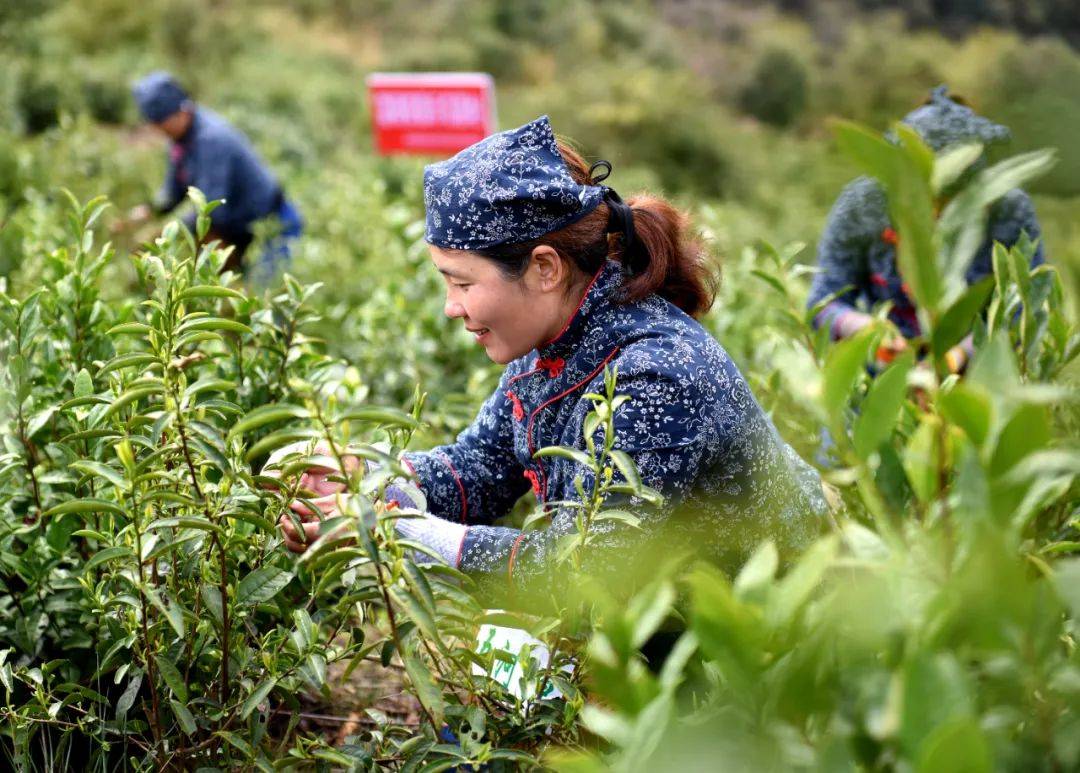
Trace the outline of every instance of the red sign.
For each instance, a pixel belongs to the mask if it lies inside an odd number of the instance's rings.
[[[495,132],[495,111],[494,82],[490,75],[479,73],[375,73],[366,79],[376,148],[380,154],[451,155]]]

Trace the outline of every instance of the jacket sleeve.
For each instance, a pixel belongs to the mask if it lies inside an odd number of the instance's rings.
[[[1025,192],[1019,189],[1013,189],[995,203],[991,209],[989,223],[989,238],[994,242],[999,242],[1007,248],[1011,248],[1019,242],[1024,234],[1036,245],[1030,264],[1032,269],[1046,262],[1041,227],[1037,218],[1032,200]],[[969,284],[974,283],[993,272],[991,250],[981,250],[977,260],[973,262],[966,277]]]
[[[505,395],[511,368],[506,369],[495,392],[485,401],[473,423],[460,434],[454,443],[437,447],[429,451],[405,453],[402,459],[414,472],[427,499],[427,510],[436,516],[459,523],[488,523],[508,513],[515,502],[529,487],[513,449],[512,405]]]
[[[871,215],[868,206],[876,196],[876,185],[867,178],[860,178],[844,188],[829,214],[817,251],[818,272],[814,277],[808,298],[807,307],[812,308],[830,296],[839,293],[812,320],[816,329],[826,324],[836,338],[843,316],[856,310],[855,303],[867,280],[868,231],[872,230]],[[881,212],[880,204],[870,209]]]
[[[652,508],[639,500],[616,496],[605,502],[604,509],[625,507],[641,520],[637,526],[613,519],[591,524],[592,539],[583,554],[587,571],[602,575],[613,569],[621,581],[629,581],[625,571],[628,557],[660,554],[642,547],[661,537],[670,509],[686,494],[697,479],[709,450],[725,440],[703,428],[716,426],[702,417],[688,416],[682,408],[688,404],[702,406],[710,404],[686,392],[696,389],[660,373],[645,373],[620,384],[619,393],[632,396],[618,411],[614,423],[615,447],[627,453],[635,463],[643,483],[661,492],[666,497],[664,505]],[[566,537],[575,533],[578,509],[564,505],[553,505],[550,527],[526,532],[506,527],[469,526],[463,538],[458,567],[477,581],[486,594],[500,599],[507,591],[531,594],[558,591],[565,572],[560,572],[559,550]],[[731,437],[741,433],[746,414],[736,401],[727,405]],[[572,474],[579,474],[586,492],[592,491],[595,481],[590,469],[569,460],[558,459],[559,464],[573,465]],[[603,428],[597,430],[595,441],[602,448]]]

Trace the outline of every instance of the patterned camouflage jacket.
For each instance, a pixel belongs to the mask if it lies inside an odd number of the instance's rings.
[[[617,392],[631,397],[615,414],[616,447],[626,451],[637,464],[643,482],[666,495],[665,506],[652,509],[637,501],[628,505],[642,519],[641,530],[611,520],[593,526],[600,537],[589,558],[598,571],[616,571],[662,531],[661,548],[691,545],[726,563],[741,560],[765,536],[784,546],[800,546],[817,533],[825,507],[819,477],[781,438],[752,395],[744,378],[718,343],[694,320],[658,295],[630,304],[618,303],[621,265],[610,261],[600,269],[562,332],[547,345],[509,364],[497,388],[455,443],[403,457],[414,470],[432,515],[467,525],[457,553],[457,566],[471,576],[517,587],[547,583],[558,570],[553,559],[558,538],[574,531],[574,510],[556,503],[578,499],[573,479],[580,474],[588,491],[593,483],[585,467],[563,457],[533,458],[535,450],[555,444],[584,450],[583,425],[592,403],[583,394],[603,391],[604,368],[617,368]],[[539,503],[548,504],[549,527],[526,532],[494,525],[530,487]]]

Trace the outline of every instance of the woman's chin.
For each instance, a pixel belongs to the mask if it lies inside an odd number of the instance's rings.
[[[484,349],[487,356],[496,364],[505,365],[527,354],[528,350],[519,352],[496,342],[484,343]]]

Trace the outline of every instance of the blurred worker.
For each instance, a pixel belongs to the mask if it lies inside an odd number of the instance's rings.
[[[210,215],[211,227],[207,238],[234,247],[225,269],[243,270],[243,255],[253,239],[252,224],[273,215],[280,221],[280,231],[265,246],[257,267],[259,279],[268,279],[290,261],[290,242],[301,234],[303,225],[298,211],[286,198],[279,182],[257,155],[245,137],[216,113],[195,104],[173,76],[159,70],[142,78],[133,87],[133,94],[143,118],[172,140],[167,176],[152,205],[140,205],[131,211],[129,219],[135,222],[145,221],[153,214],[166,214],[183,201],[189,186],[199,188],[208,200],[225,200]],[[195,215],[191,214],[184,219],[188,228],[194,231]]]
[[[811,308],[835,293],[841,293],[815,316],[815,326],[828,325],[834,339],[850,337],[870,323],[872,318],[869,312],[880,303],[892,302],[889,317],[902,336],[885,344],[884,360],[906,348],[908,340],[922,335],[916,311],[897,266],[896,249],[899,237],[889,219],[885,193],[876,180],[862,176],[847,185],[832,208],[818,248],[819,273],[815,277],[807,303]],[[1006,141],[1010,130],[976,114],[961,98],[949,96],[945,85],[934,89],[927,101],[903,119],[936,154],[963,144],[979,143],[985,146]],[[985,237],[965,275],[969,285],[992,273],[992,246],[995,241],[1012,248],[1024,232],[1032,241],[1040,239],[1041,231],[1030,197],[1020,189],[1012,189],[990,207]],[[962,372],[973,352],[971,335],[946,354],[946,363],[952,372]],[[1044,251],[1040,240],[1032,258],[1032,268],[1044,262]],[[971,175],[986,163],[982,158],[966,174]],[[948,200],[938,202],[938,212]]]

